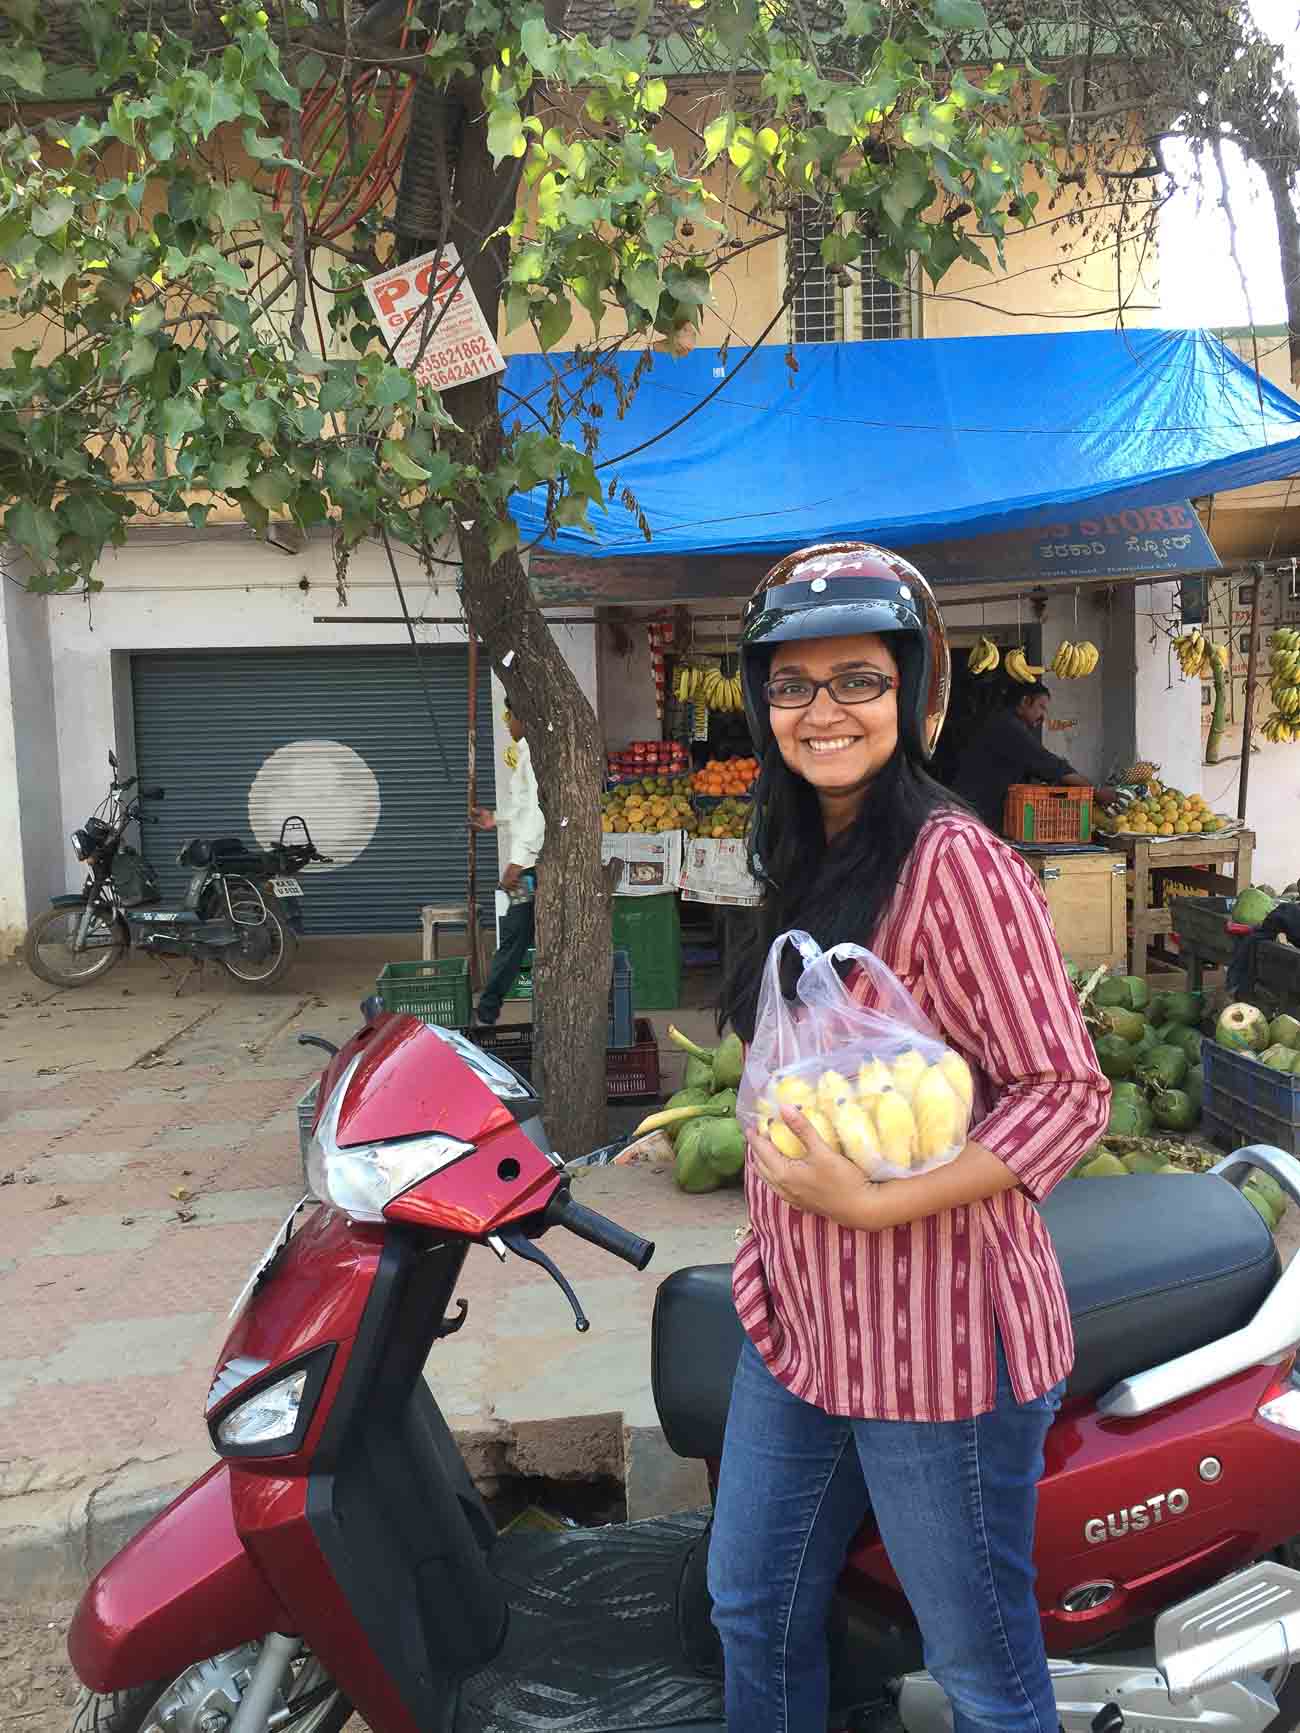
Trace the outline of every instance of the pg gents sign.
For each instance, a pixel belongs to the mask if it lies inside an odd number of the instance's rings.
[[[364,285],[367,297],[393,348],[393,361],[412,372],[417,380],[440,391],[504,372],[505,360],[462,271],[456,247],[449,244],[369,278]],[[431,332],[421,355],[419,346],[427,328]]]

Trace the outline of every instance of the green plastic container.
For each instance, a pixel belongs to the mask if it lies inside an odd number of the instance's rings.
[[[463,1029],[470,1023],[471,999],[467,957],[437,960],[388,963],[380,974],[376,989],[386,1011],[410,1013],[428,1023]]]
[[[632,966],[633,1001],[636,1011],[676,1009],[680,1002],[682,965],[679,904],[676,894],[671,892],[644,897],[614,897],[613,902],[613,944],[629,954]]]

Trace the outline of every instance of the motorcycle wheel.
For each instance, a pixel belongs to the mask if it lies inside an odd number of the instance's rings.
[[[255,1663],[260,1645],[255,1642],[195,1664],[168,1685],[157,1682],[104,1696],[83,1688],[75,1709],[70,1733],[163,1733],[201,1733],[202,1723],[215,1713],[232,1720],[239,1693],[233,1681]],[[293,1713],[277,1727],[277,1733],[338,1733],[352,1714],[352,1707],[312,1655],[304,1652],[294,1663],[284,1705]]]
[[[24,943],[24,959],[33,973],[53,986],[72,988],[87,985],[103,976],[121,959],[126,947],[119,928],[100,914],[95,915],[89,931],[87,948],[78,953],[73,947],[83,912],[82,906],[51,908],[38,917],[28,929]]]
[[[268,894],[263,897],[266,919],[240,930],[246,935],[241,946],[222,955],[222,964],[231,976],[249,986],[267,988],[279,982],[292,966],[296,951],[296,939],[275,899]],[[251,922],[259,911],[257,902],[246,892],[232,896],[232,905],[237,919],[242,915]]]

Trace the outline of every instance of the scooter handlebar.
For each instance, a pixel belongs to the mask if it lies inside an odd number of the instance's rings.
[[[563,1227],[589,1243],[622,1259],[639,1271],[644,1270],[654,1255],[655,1245],[600,1214],[574,1201],[565,1187],[557,1192],[545,1209],[543,1219],[547,1227]]]

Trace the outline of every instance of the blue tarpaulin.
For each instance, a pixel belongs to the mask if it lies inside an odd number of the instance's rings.
[[[618,497],[590,513],[595,536],[568,527],[537,543],[538,556],[588,560],[777,554],[818,539],[866,536],[900,548],[1078,521],[1300,474],[1300,406],[1205,331],[1135,330],[795,346],[793,370],[780,345],[729,354],[701,348],[682,360],[658,356],[621,420],[612,387],[600,385],[599,451],[602,479],[632,493],[653,534],[649,542]],[[556,369],[563,375],[571,357],[512,356],[505,379],[507,419],[531,420],[517,396],[545,412]],[[526,543],[542,534],[544,502],[534,493],[512,504]],[[691,410],[720,385],[722,390],[669,435],[623,458]],[[626,378],[637,361],[634,353],[613,361]]]

